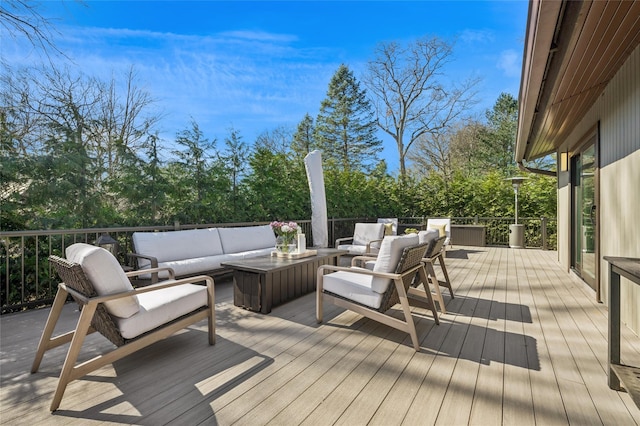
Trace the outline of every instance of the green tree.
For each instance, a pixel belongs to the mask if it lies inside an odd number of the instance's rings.
[[[170,212],[167,206],[167,193],[171,192],[167,178],[164,171],[164,165],[159,154],[160,148],[158,135],[148,135],[147,139],[141,145],[145,159],[138,156],[133,150],[125,148],[123,144],[118,147],[125,151],[118,154],[120,161],[116,171],[109,176],[108,181],[109,193],[113,200],[113,204],[121,207],[120,212],[122,219],[128,224],[135,226],[151,224],[164,224],[173,222],[173,218],[166,215]]]
[[[215,185],[212,178],[211,171],[217,157],[215,146],[216,141],[207,139],[196,122],[192,120],[191,127],[179,132],[176,137],[176,144],[183,148],[172,151],[176,159],[169,164],[168,175],[172,188],[170,195],[171,210],[174,214],[176,219],[187,223],[203,223],[210,222],[211,211],[209,195],[214,189]]]
[[[376,126],[374,113],[363,89],[347,66],[343,64],[338,69],[330,81],[327,96],[321,103],[320,111],[317,117],[315,131],[315,141],[323,152],[323,157],[328,161],[342,170],[370,170],[378,162],[378,155],[382,150],[382,141],[376,137]]]
[[[298,125],[293,137],[291,144],[291,150],[299,156],[303,158],[310,152],[316,148],[316,144],[314,138],[315,127],[313,118],[307,113]]]
[[[233,128],[229,129],[229,135],[225,140],[225,151],[218,156],[226,169],[231,181],[231,205],[233,213],[236,218],[242,213],[239,208],[243,203],[241,202],[240,191],[241,179],[244,177],[243,172],[247,166],[247,162],[250,150],[246,143],[244,142],[240,132]]]
[[[516,169],[515,158],[515,142],[517,129],[518,111],[518,101],[511,95],[507,93],[501,93],[492,108],[486,112],[487,123],[486,126],[486,131],[480,134],[479,145],[475,153],[475,158],[478,163],[481,169],[496,168],[506,173],[510,173]]]
[[[289,220],[293,218],[301,218],[310,217],[310,201],[305,169],[301,161],[289,158],[286,154],[272,151],[264,147],[259,147],[252,152],[249,158],[251,172],[245,178],[243,182],[247,192],[246,201],[246,211],[251,220]]]

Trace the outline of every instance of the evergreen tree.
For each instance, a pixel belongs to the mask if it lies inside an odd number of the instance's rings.
[[[167,172],[172,188],[170,196],[170,202],[175,218],[184,223],[202,223],[211,221],[210,204],[209,195],[213,190],[214,185],[210,176],[216,154],[215,149],[216,140],[207,140],[196,122],[192,120],[191,127],[177,133],[175,142],[179,149],[173,151],[176,160],[169,164]]]
[[[485,169],[492,168],[497,168],[503,172],[508,173],[516,167],[514,158],[518,113],[518,101],[511,95],[507,93],[501,93],[492,108],[486,112],[487,124],[487,130],[480,135],[480,148],[476,155],[476,159],[481,162],[481,167]]]
[[[239,217],[244,211],[240,208],[243,204],[240,199],[240,188],[241,182],[244,177],[244,171],[246,167],[248,158],[250,151],[238,130],[231,128],[229,131],[229,135],[225,140],[225,151],[219,156],[226,169],[231,182],[231,204],[233,213],[235,217]]]
[[[326,99],[322,101],[320,111],[316,120],[315,139],[325,158],[341,170],[369,170],[377,164],[378,160],[377,154],[382,151],[382,141],[376,137],[377,126],[374,112],[366,96],[366,91],[362,89],[353,74],[344,63],[338,69],[330,81]]]
[[[291,149],[297,156],[303,157],[315,149],[314,133],[315,129],[314,125],[313,118],[307,113],[297,127],[297,129],[293,137],[291,145]]]

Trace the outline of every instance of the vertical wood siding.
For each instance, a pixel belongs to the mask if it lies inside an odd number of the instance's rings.
[[[636,48],[607,86],[604,92],[562,146],[560,151],[576,145],[594,125],[600,122],[600,150],[599,154],[600,174],[600,198],[599,202],[600,222],[600,265],[601,295],[604,302],[608,300],[608,265],[601,257],[606,256],[640,257],[640,48]],[[637,334],[640,334],[640,289],[623,279],[622,286],[622,321]],[[563,199],[558,204],[558,225],[571,226],[570,192],[566,186],[559,188],[558,197]],[[561,241],[559,232],[558,250],[561,263],[570,258],[570,241]]]

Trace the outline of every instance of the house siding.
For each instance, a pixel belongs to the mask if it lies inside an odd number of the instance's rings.
[[[603,256],[640,257],[640,47],[635,50],[608,84],[603,93],[569,137],[559,149],[558,154],[576,149],[590,130],[599,124],[599,198],[600,276],[601,300],[606,303],[608,299],[609,270],[607,262],[603,260]],[[559,261],[568,271],[571,257],[571,192],[568,172],[560,172],[558,179],[558,229],[563,229],[558,238]],[[621,285],[621,320],[636,333],[640,335],[640,288],[623,278]]]

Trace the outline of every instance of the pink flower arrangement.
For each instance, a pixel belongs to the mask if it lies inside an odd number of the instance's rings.
[[[288,242],[292,241],[298,233],[300,229],[299,225],[295,222],[281,222],[275,221],[270,223],[271,229],[273,229],[277,236],[281,236]]]

